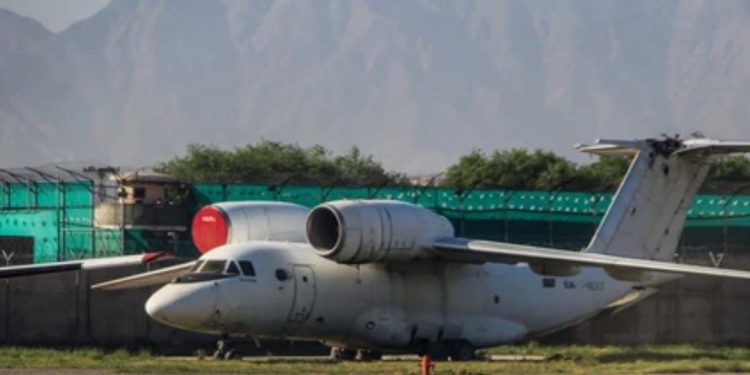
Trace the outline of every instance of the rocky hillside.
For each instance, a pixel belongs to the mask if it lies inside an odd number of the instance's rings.
[[[266,139],[322,144],[341,152],[356,144],[391,168],[413,172],[437,171],[471,148],[491,149],[515,146],[543,147],[573,155],[570,145],[600,137],[628,137],[700,130],[709,135],[727,138],[750,137],[750,44],[750,7],[742,1],[540,1],[528,2],[485,0],[285,1],[113,0],[104,10],[56,35],[35,22],[0,10],[0,164],[8,166],[93,158],[132,165],[149,164],[182,152],[186,143],[199,142],[226,146]]]

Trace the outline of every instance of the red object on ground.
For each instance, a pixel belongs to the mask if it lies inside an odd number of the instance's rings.
[[[226,215],[218,208],[211,206],[206,206],[199,210],[194,217],[192,224],[192,237],[195,245],[201,253],[205,253],[217,247],[227,243],[229,230],[228,221]]]
[[[423,375],[430,375],[433,369],[434,369],[434,365],[432,363],[431,359],[428,355],[424,355],[421,360],[420,367],[420,374]]]

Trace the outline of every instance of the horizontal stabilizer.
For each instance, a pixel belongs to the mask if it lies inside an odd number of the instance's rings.
[[[740,141],[722,141],[710,139],[698,139],[690,139],[683,141],[684,147],[675,152],[676,155],[696,154],[713,155],[720,155],[736,153],[750,153],[750,142]]]
[[[691,265],[607,255],[595,253],[568,251],[488,241],[466,239],[462,238],[447,238],[434,241],[432,250],[438,255],[447,260],[459,262],[477,263],[496,262],[512,264],[526,262],[553,262],[557,264],[565,264],[573,266],[590,266],[616,270],[650,271],[689,275],[694,275],[746,279],[750,279],[750,272],[746,271]]]
[[[195,264],[194,261],[156,270],[99,283],[91,286],[92,289],[105,290],[116,290],[138,288],[150,286],[166,284],[176,277],[182,274]]]
[[[579,151],[602,156],[632,156],[641,151],[648,150],[655,150],[666,155],[702,155],[706,156],[713,155],[722,155],[736,153],[750,153],[750,142],[742,141],[725,141],[707,138],[693,138],[682,140],[678,138],[668,138],[664,140],[649,139],[637,140],[622,140],[600,139],[593,145],[576,145],[576,149]]]
[[[172,258],[171,253],[163,252],[151,252],[142,254],[112,257],[79,260],[39,264],[0,267],[0,279],[25,276],[71,271],[84,270],[91,270],[122,267],[149,263]]]
[[[647,145],[642,141],[618,140],[597,140],[597,144],[593,145],[585,145],[579,144],[574,147],[579,151],[602,156],[631,156],[637,153]]]

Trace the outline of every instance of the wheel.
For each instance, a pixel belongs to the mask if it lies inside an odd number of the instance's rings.
[[[449,359],[450,353],[450,347],[448,343],[443,341],[434,341],[427,343],[425,354],[429,356],[433,361],[443,361]]]
[[[338,347],[333,347],[330,354],[331,358],[335,360],[354,360],[357,354],[357,351]]]
[[[212,358],[212,359],[217,360],[224,360],[225,356],[225,352],[223,350],[219,349],[218,349],[213,353]]]
[[[232,346],[230,341],[226,335],[223,335],[217,340],[216,349],[213,354],[212,358],[216,360],[220,360],[229,359],[226,354],[232,350]]]
[[[238,351],[234,349],[229,349],[224,355],[224,359],[227,360],[238,360],[242,359],[242,358]]]
[[[382,357],[382,353],[377,351],[365,350],[360,350],[362,349],[358,350],[357,350],[355,358],[356,361],[373,361],[380,360]]]
[[[450,348],[449,356],[452,361],[467,361],[475,359],[475,354],[473,345],[469,342],[465,340],[461,340],[453,343]]]
[[[383,355],[382,352],[376,351],[368,351],[368,356],[370,360],[377,361],[381,360]]]

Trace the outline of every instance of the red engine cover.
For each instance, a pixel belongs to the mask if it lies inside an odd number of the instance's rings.
[[[218,208],[211,206],[206,206],[199,210],[195,216],[192,223],[192,236],[194,243],[200,252],[205,253],[215,248],[227,243],[229,232],[229,224],[226,215]]]

